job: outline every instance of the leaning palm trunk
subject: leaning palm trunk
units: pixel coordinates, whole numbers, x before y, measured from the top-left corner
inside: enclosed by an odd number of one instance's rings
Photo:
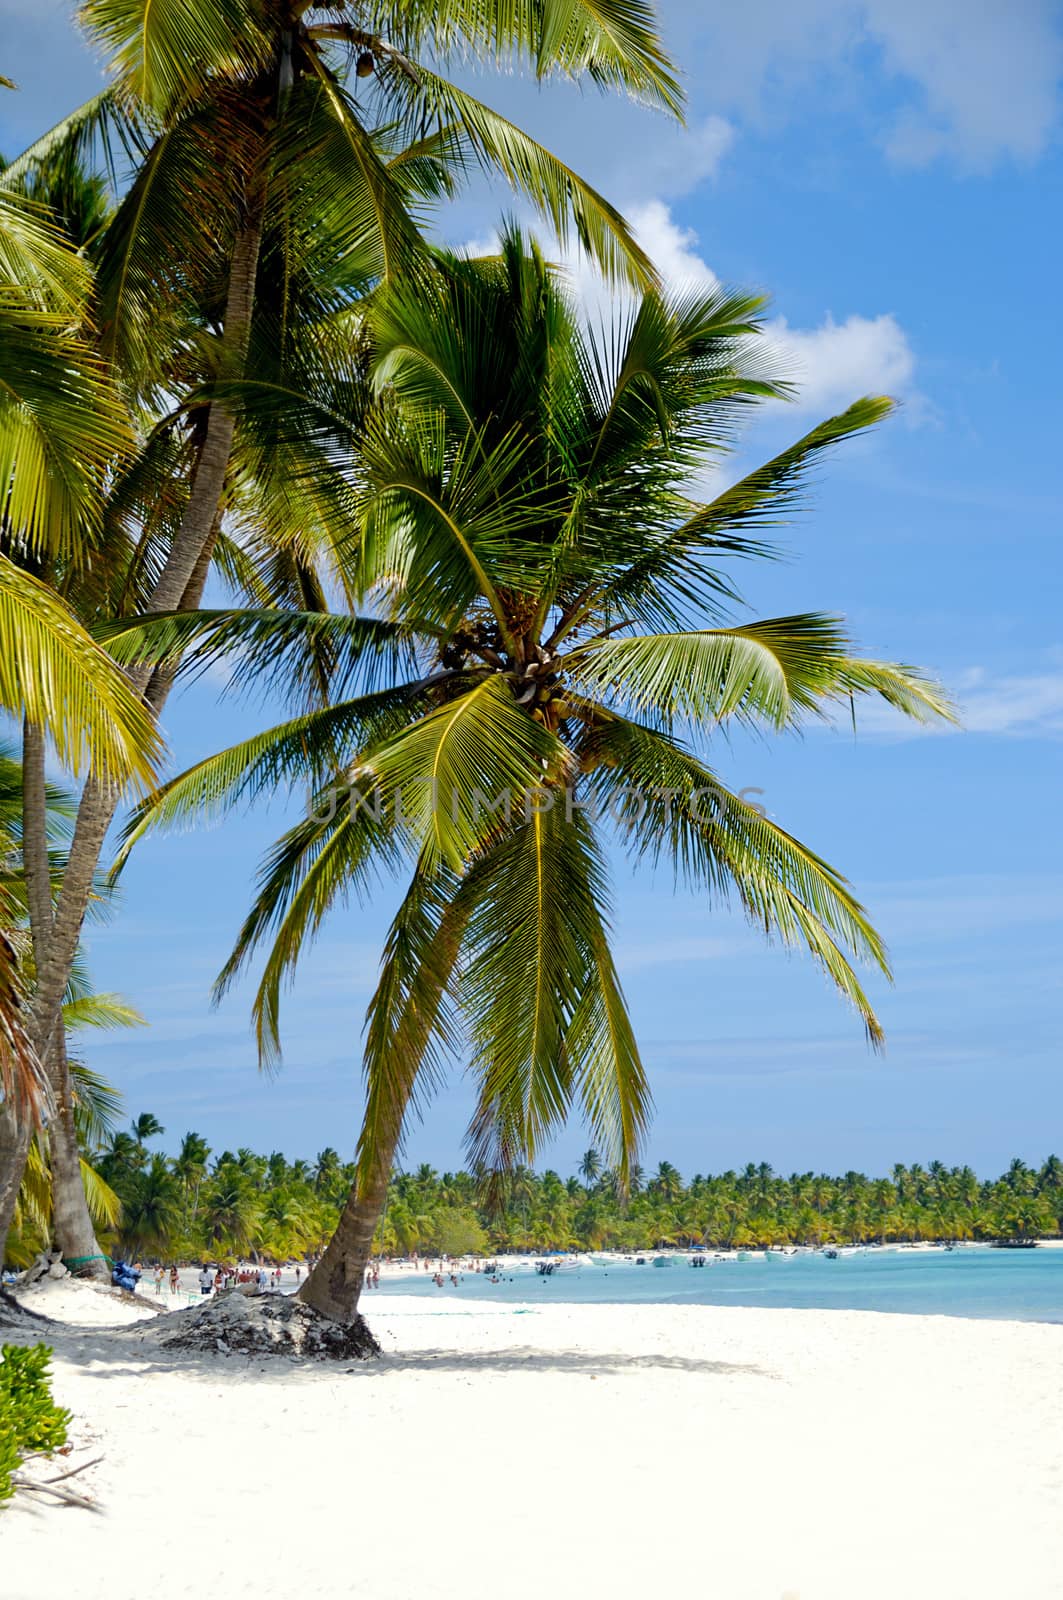
[[[359,1145],[356,1176],[335,1233],[300,1291],[300,1298],[325,1315],[346,1325],[354,1322],[375,1232],[385,1205],[392,1166],[414,1090],[436,1031],[448,1038],[447,997],[470,912],[469,902],[443,867],[424,871],[422,861],[392,926],[379,983],[369,1007],[365,1063],[368,1093]]]
[[[106,1276],[106,1264],[99,1250],[84,1194],[77,1141],[72,1119],[73,1093],[63,1040],[58,1037],[60,1010],[72,969],[106,835],[119,802],[118,786],[91,777],[85,787],[56,909],[38,905],[39,939],[35,928],[37,981],[27,1033],[39,1059],[46,1061],[57,1114],[52,1146],[55,1238],[62,1255],[90,1275]],[[205,578],[204,552],[210,548],[218,523],[236,422],[231,408],[216,401],[210,404],[204,439],[193,477],[188,505],[167,560],[146,609],[157,613],[176,609],[191,598],[198,607]],[[223,340],[228,371],[239,370],[246,359],[261,238],[264,197],[261,193],[237,234],[231,261]],[[11,1129],[0,1133],[0,1199],[18,1193],[29,1145]],[[130,679],[157,716],[172,685],[172,674],[157,674],[144,667],[130,669]],[[0,1205],[0,1241],[6,1240],[12,1212]],[[36,838],[39,833],[38,800],[31,800],[30,824]]]
[[[311,1272],[299,1293],[301,1299],[329,1318],[347,1325],[354,1322],[377,1227],[385,1203],[398,1136],[397,1130],[395,1136],[375,1150],[372,1166],[364,1181],[357,1182],[352,1187],[336,1230],[321,1259]]]

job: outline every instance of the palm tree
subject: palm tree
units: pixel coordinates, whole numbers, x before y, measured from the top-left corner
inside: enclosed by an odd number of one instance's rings
[[[682,1180],[678,1171],[669,1161],[661,1161],[650,1185],[652,1191],[670,1205],[678,1199],[682,1189]]]
[[[4,943],[11,949],[22,1006],[32,994],[35,977],[33,947],[27,928],[31,898],[23,804],[24,776],[21,765],[0,745],[0,902],[4,907]],[[5,1089],[3,1112],[0,1116],[0,1140],[8,1129],[15,1138],[29,1142],[23,1176],[13,1204],[12,1220],[33,1216],[43,1243],[48,1241],[55,1219],[55,1181],[56,1146],[63,1140],[63,1119],[48,1110],[41,1125],[35,1128],[32,1117],[16,1117],[20,1097]],[[64,1036],[73,1036],[79,1030],[143,1025],[143,1017],[117,996],[94,991],[80,958],[69,981],[62,1009]],[[97,1144],[111,1132],[119,1101],[115,1092],[71,1053],[69,1107],[77,1145]],[[76,804],[72,795],[56,783],[43,782],[41,793],[45,825],[43,875],[52,882],[61,872]],[[82,1161],[79,1180],[91,1215],[110,1224],[117,1203],[93,1168]],[[99,885],[98,909],[106,903],[106,886]],[[25,1236],[13,1246],[16,1258],[25,1245]]]
[[[579,1173],[588,1189],[597,1180],[602,1171],[602,1162],[598,1151],[592,1147],[585,1152],[579,1164]]]
[[[38,1065],[51,1064],[51,1144],[55,1226],[65,1249],[102,1266],[86,1208],[73,1114],[74,1090],[63,1041],[51,1042],[76,957],[77,938],[48,1007],[51,1019],[46,1035],[37,1026],[46,939],[53,917],[48,851],[44,748],[49,735],[63,764],[118,797],[127,780],[149,781],[161,746],[151,719],[126,679],[47,580],[52,561],[76,567],[99,532],[100,493],[107,471],[129,442],[129,427],[115,390],[83,332],[90,284],[86,264],[41,209],[24,195],[0,191],[0,252],[8,285],[0,293],[0,353],[5,379],[0,399],[0,479],[4,507],[0,523],[0,705],[25,719],[22,850],[36,983],[21,1030]],[[21,1095],[9,1069],[13,1058],[9,997],[14,996],[4,941],[0,953],[0,1085],[5,1091],[0,1117],[0,1244],[6,1237],[32,1134],[32,1117],[20,1114]]]
[[[166,1253],[171,1245],[180,1217],[180,1187],[164,1155],[154,1154],[147,1166],[138,1171],[122,1191],[122,1215],[119,1240],[121,1249],[135,1254],[146,1251]]]
[[[1057,1190],[1063,1188],[1063,1160],[1053,1154],[1047,1157],[1038,1174],[1038,1184],[1044,1190]]]
[[[242,800],[293,776],[319,784],[314,810],[277,844],[220,986],[229,985],[267,934],[274,936],[253,1006],[263,1059],[278,1054],[280,988],[334,900],[413,859],[414,875],[392,926],[367,1023],[368,1100],[352,1192],[336,1234],[303,1296],[332,1316],[352,1313],[410,1096],[456,1046],[459,1007],[480,1092],[468,1139],[474,1168],[491,1172],[526,1162],[576,1102],[624,1182],[648,1114],[648,1091],[610,953],[602,832],[611,828],[633,855],[661,858],[697,888],[732,894],[760,927],[808,950],[861,1015],[872,1043],[881,1032],[850,957],[887,970],[882,944],[840,873],[726,788],[696,745],[727,720],[787,729],[869,692],[922,719],[950,714],[941,694],[916,671],[856,656],[838,619],[812,615],[730,624],[720,610],[738,597],[720,566],[729,556],[763,553],[758,531],[792,505],[823,450],[880,420],[889,402],[862,400],[705,505],[690,501],[693,471],[723,454],[736,421],[758,399],[787,392],[765,375],[757,299],[714,291],[668,298],[652,290],[611,343],[591,337],[541,254],[510,229],[494,261],[442,260],[432,281],[380,291],[368,316],[377,402],[350,437],[360,481],[348,587],[375,608],[353,618],[234,613],[160,619],[112,638],[111,649],[136,661],[188,648],[199,665],[240,644],[297,665],[309,641],[333,646],[336,682],[362,691],[208,759],[163,787],[127,832],[130,845],[149,826]]]
[[[165,1133],[165,1129],[152,1112],[145,1112],[138,1115],[131,1123],[131,1131],[134,1138],[137,1142],[142,1144],[151,1138],[161,1136]]]
[[[314,1167],[314,1186],[319,1190],[324,1190],[329,1188],[340,1169],[341,1164],[338,1152],[333,1147],[327,1147],[316,1156]]]
[[[0,678],[0,708],[26,719],[50,735],[59,758],[74,772],[91,770],[112,782],[151,778],[159,740],[120,672],[77,622],[56,592],[11,562],[12,549],[22,546],[31,551],[69,540],[92,509],[95,481],[102,464],[125,435],[124,418],[86,343],[72,329],[83,307],[88,281],[83,263],[41,212],[23,197],[0,193],[0,364],[5,380],[0,395]],[[0,1242],[6,1237],[30,1140],[46,1090],[38,1051],[34,1047],[10,929],[13,917],[7,885],[0,883]]]
[[[137,414],[156,412],[141,458],[120,479],[118,522],[148,501],[138,572],[144,611],[197,608],[212,558],[246,567],[221,525],[244,489],[234,457],[241,384],[254,375],[272,394],[303,402],[308,325],[336,327],[373,285],[412,270],[424,252],[414,215],[476,166],[499,172],[565,236],[571,230],[606,270],[646,283],[651,267],[614,208],[534,140],[434,69],[471,51],[499,62],[530,61],[538,76],[587,77],[678,113],[680,94],[645,4],[621,0],[539,0],[516,11],[496,0],[472,8],[404,0],[371,10],[357,3],[325,12],[264,0],[229,10],[178,0],[122,8],[109,0],[89,0],[80,14],[92,37],[112,54],[112,87],[66,119],[7,169],[2,182],[8,191],[103,141],[111,156],[119,143],[135,157],[127,190],[101,241],[93,237],[101,363],[117,375]],[[69,1098],[56,1021],[100,852],[118,800],[113,786],[94,775],[86,784],[70,860],[55,907],[34,932],[39,977],[28,1034],[40,1057],[49,1053],[60,1105]],[[273,498],[319,515],[328,492],[293,488],[315,480],[283,472],[281,438],[274,427],[259,475],[272,478]],[[76,1152],[66,1149],[57,1170],[71,1255],[92,1261],[94,1240],[76,1193]],[[164,703],[174,674],[145,668],[129,675],[155,715]],[[80,449],[87,454],[103,409],[82,405]],[[287,549],[282,564],[297,578],[304,572],[305,539]],[[0,1169],[17,1177],[21,1146],[0,1147]],[[93,214],[83,205],[54,209],[83,230]],[[32,485],[26,473],[15,497],[28,503]],[[114,449],[110,436],[96,442],[103,457]],[[7,593],[0,564],[0,623]]]
[[[222,1253],[244,1254],[254,1246],[261,1218],[261,1209],[258,1196],[243,1174],[235,1166],[227,1166],[214,1177],[204,1195],[203,1220],[209,1247]]]
[[[205,1139],[193,1131],[189,1131],[183,1137],[179,1151],[174,1163],[174,1173],[186,1191],[192,1189],[192,1215],[194,1219],[197,1208],[199,1188],[205,1178],[210,1154],[210,1149]]]

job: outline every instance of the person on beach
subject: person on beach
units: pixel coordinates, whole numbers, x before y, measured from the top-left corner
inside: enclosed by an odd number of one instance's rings
[[[169,1286],[171,1295],[177,1295],[180,1291],[180,1281],[178,1268],[176,1264],[171,1266],[169,1276]]]
[[[203,1264],[199,1276],[199,1284],[201,1295],[209,1295],[214,1285],[214,1279],[207,1264]]]
[[[162,1265],[158,1264],[155,1269],[154,1276],[155,1292],[156,1296],[161,1296],[164,1282],[164,1269]]]

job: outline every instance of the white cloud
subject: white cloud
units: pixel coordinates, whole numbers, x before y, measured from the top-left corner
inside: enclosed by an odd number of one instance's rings
[[[719,282],[712,270],[697,252],[698,236],[695,230],[677,224],[664,200],[654,199],[628,209],[628,220],[640,244],[657,267],[665,284],[672,287],[695,287],[710,290]],[[592,325],[608,324],[633,303],[633,293],[617,285],[607,284],[592,261],[577,247],[555,252],[567,273],[572,287]]]
[[[986,168],[1002,157],[1029,161],[1043,152],[1058,118],[1058,82],[1063,63],[1058,7],[1038,0],[871,0],[866,7],[867,31],[881,43],[886,68],[913,81],[919,92],[918,102],[903,110],[885,141],[887,152],[900,163],[919,165],[949,155],[973,169]]]
[[[972,668],[950,678],[947,684],[961,717],[959,728],[940,722],[924,726],[902,716],[880,700],[869,697],[857,706],[857,723],[860,733],[896,739],[955,734],[1057,739],[1063,736],[1063,671],[1049,670],[1039,673],[994,675],[983,668]],[[851,726],[848,711],[837,722],[844,732]]]
[[[871,317],[853,313],[839,323],[829,314],[818,328],[792,328],[784,317],[771,320],[766,329],[779,358],[775,368],[797,386],[797,407],[826,415],[869,393],[885,393],[910,400],[917,398],[914,386],[915,357],[904,330],[890,312]],[[658,268],[665,284],[673,288],[690,287],[711,290],[720,280],[700,253],[697,231],[676,222],[668,205],[659,197],[631,209],[628,216],[638,240]],[[593,323],[610,318],[623,295],[607,286],[584,255],[571,252],[562,255],[574,286]]]
[[[617,193],[657,194],[672,197],[690,194],[703,183],[717,178],[721,164],[733,145],[736,134],[733,124],[719,115],[711,114],[698,124],[653,129],[654,137],[648,137],[633,150],[629,144],[625,147],[623,167],[617,171],[613,180]]]
[[[660,199],[654,199],[630,209],[629,220],[639,241],[656,265],[666,283],[675,286],[684,285],[712,289],[718,282],[716,275],[698,252],[699,236],[693,228],[685,228],[675,222],[668,206]]]
[[[882,393],[897,397],[911,395],[916,359],[904,331],[891,313],[870,317],[853,314],[838,324],[830,314],[818,328],[807,330],[791,328],[784,317],[770,323],[770,331],[788,369],[788,375],[799,388],[799,406],[827,415],[844,407],[867,393]]]
[[[980,668],[968,673],[957,691],[964,728],[973,733],[1057,737],[1063,734],[1063,672],[1055,672],[994,678]]]
[[[1002,160],[1032,160],[1044,152],[1058,123],[1063,37],[1057,0],[801,0],[761,0],[753,7],[689,10],[690,0],[666,0],[662,8],[681,58],[689,71],[696,103],[699,83],[705,81],[715,107],[736,110],[747,119],[776,129],[812,106],[828,106],[872,126],[891,159],[904,164],[924,164],[943,157],[969,170],[985,169]],[[883,112],[882,78],[886,77],[892,104]]]

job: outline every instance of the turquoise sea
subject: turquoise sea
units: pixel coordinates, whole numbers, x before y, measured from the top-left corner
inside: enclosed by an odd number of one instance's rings
[[[539,1276],[533,1266],[508,1268],[498,1285],[479,1273],[462,1273],[458,1286],[435,1287],[429,1273],[385,1282],[388,1294],[530,1303],[549,1300],[585,1304],[694,1304],[792,1308],[842,1309],[1063,1322],[1063,1250],[1043,1248],[1015,1251],[968,1246],[951,1251],[867,1250],[830,1259],[818,1254],[767,1257],[760,1251],[738,1261],[714,1261],[709,1255],[703,1268],[693,1269],[685,1253],[656,1268],[650,1255],[642,1266],[626,1261],[566,1263],[549,1276]],[[363,1296],[363,1310],[371,1311],[372,1294]]]

